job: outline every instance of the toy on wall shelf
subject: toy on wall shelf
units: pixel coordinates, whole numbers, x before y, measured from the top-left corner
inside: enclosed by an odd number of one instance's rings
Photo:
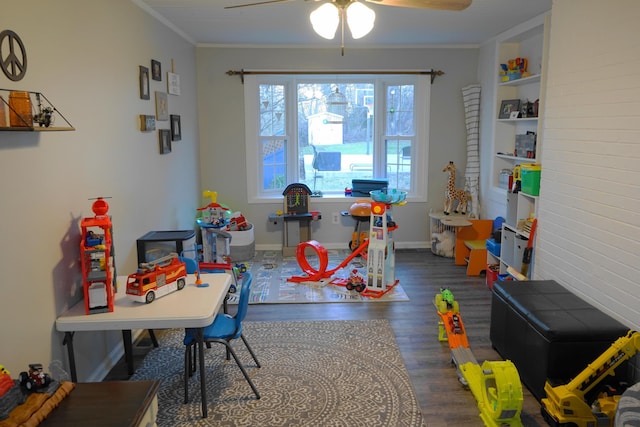
[[[499,72],[500,78],[502,82],[506,82],[523,78],[530,77],[531,75],[527,70],[528,65],[528,61],[526,58],[522,58],[518,57],[518,58],[508,60],[507,63],[500,64],[500,68]]]
[[[445,193],[445,200],[443,213],[448,216],[453,208],[455,213],[466,214],[467,203],[471,201],[471,195],[463,189],[456,188],[456,168],[454,162],[450,161],[443,169],[443,172],[448,172],[449,176]],[[457,207],[455,205],[457,201]]]
[[[127,279],[126,290],[127,296],[134,301],[139,302],[152,303],[155,299],[176,291],[181,290],[185,287],[187,274],[186,267],[186,263],[179,260],[178,254],[172,253],[164,257],[149,262],[141,263],[137,272],[129,275]]]

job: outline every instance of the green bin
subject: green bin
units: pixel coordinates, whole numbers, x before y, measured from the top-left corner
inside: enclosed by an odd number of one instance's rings
[[[534,196],[538,196],[540,191],[541,166],[536,164],[522,164],[521,167],[521,192]]]

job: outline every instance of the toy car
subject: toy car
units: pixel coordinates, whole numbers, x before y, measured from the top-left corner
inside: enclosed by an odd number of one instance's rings
[[[353,269],[351,272],[347,282],[345,286],[347,290],[355,290],[360,293],[363,292],[366,286],[364,277],[357,269]]]
[[[21,385],[25,388],[30,391],[46,387],[51,383],[51,378],[48,374],[43,372],[43,368],[42,364],[36,363],[32,364],[29,364],[29,372],[22,371],[19,376],[19,381]]]

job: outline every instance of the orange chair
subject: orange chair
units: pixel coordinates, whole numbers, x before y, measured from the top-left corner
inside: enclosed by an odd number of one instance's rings
[[[487,259],[486,240],[491,238],[493,231],[493,220],[478,220],[470,219],[471,226],[459,227],[456,234],[455,261],[455,265],[467,265],[467,275],[472,276],[477,276],[487,269]]]

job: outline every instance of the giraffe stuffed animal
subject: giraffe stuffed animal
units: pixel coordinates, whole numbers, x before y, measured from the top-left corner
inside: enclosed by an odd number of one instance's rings
[[[463,189],[458,189],[455,187],[456,173],[456,169],[453,161],[451,161],[444,167],[443,172],[449,172],[449,177],[445,193],[444,214],[448,216],[455,205],[455,201],[459,201],[454,211],[456,213],[466,214],[467,204],[471,199],[471,195]]]

